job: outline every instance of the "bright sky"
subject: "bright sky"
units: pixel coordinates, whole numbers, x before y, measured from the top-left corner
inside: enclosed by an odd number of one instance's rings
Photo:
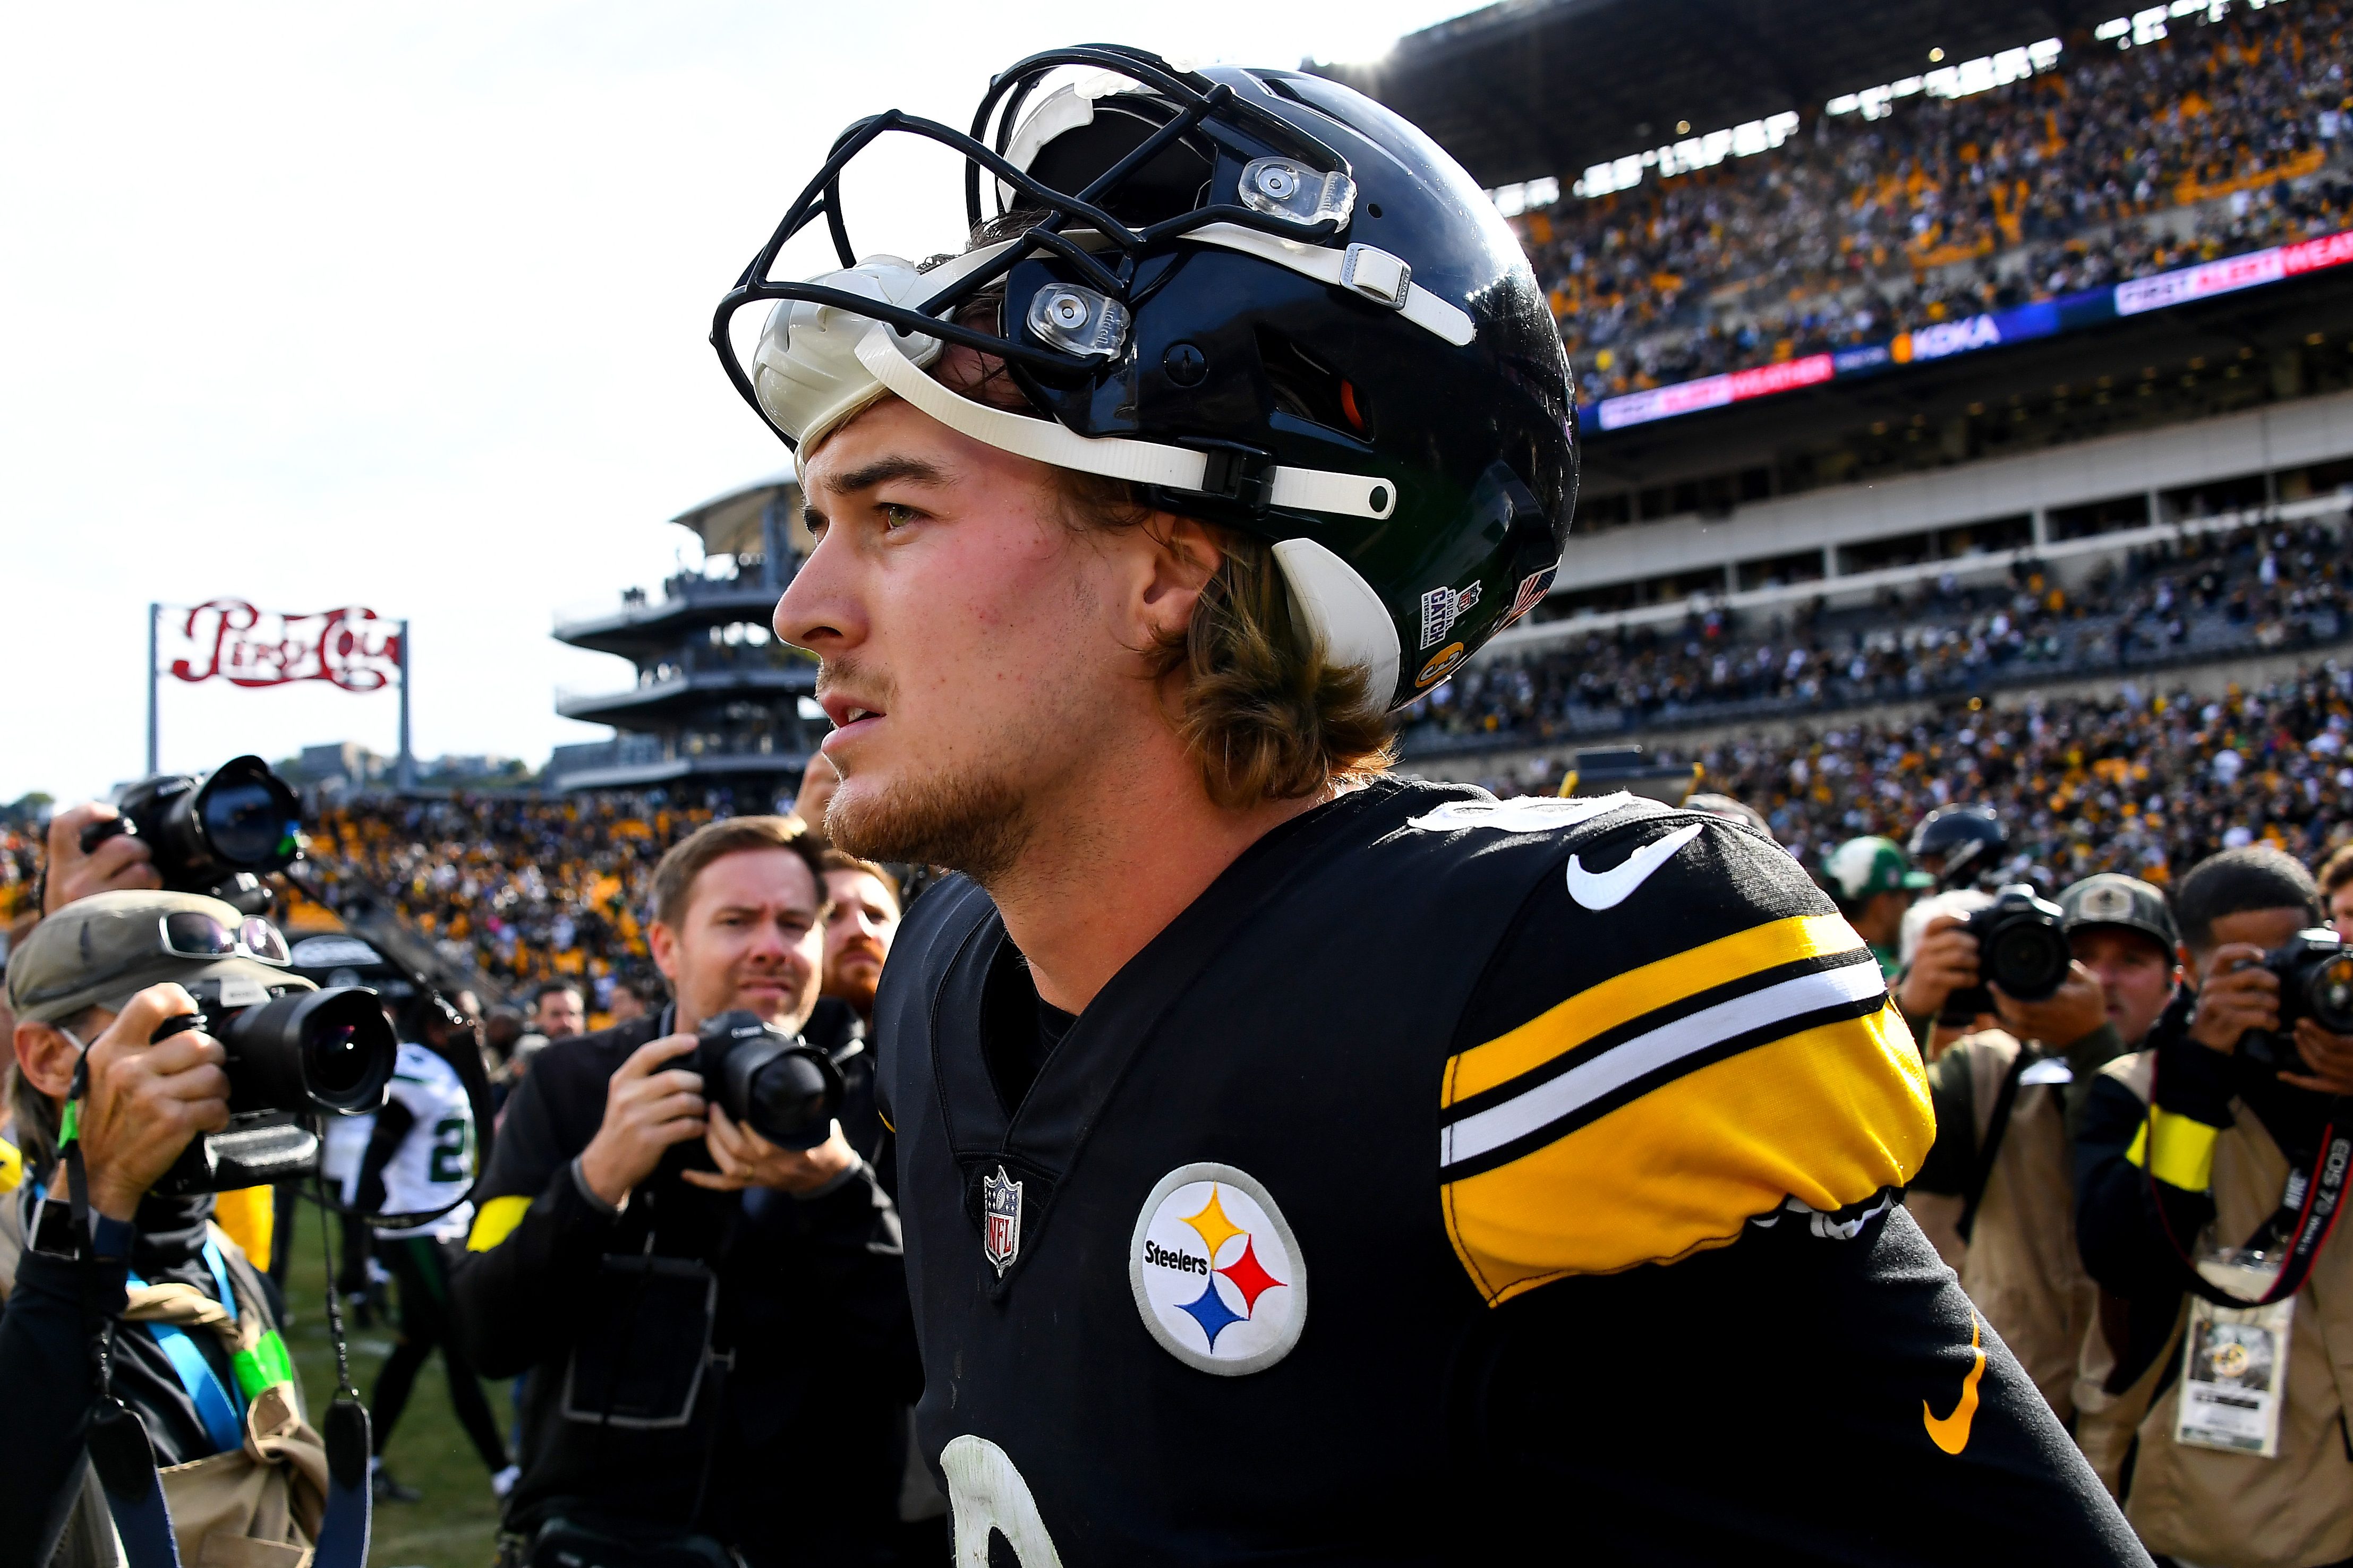
[[[664,518],[786,462],[786,454],[727,385],[704,340],[711,310],[849,120],[891,106],[964,125],[989,74],[1033,49],[1111,35],[1176,56],[1277,65],[1377,57],[1395,37],[1465,8],[1460,0],[1198,0],[1145,8],[1071,3],[839,5],[472,3],[396,5],[14,6],[0,39],[0,802],[37,788],[72,799],[139,775],[144,756],[144,605],[232,596],[297,612],[356,603],[413,621],[417,752],[497,752],[541,762],[552,744],[605,733],[554,716],[553,688],[625,686],[624,662],[561,647],[548,635],[554,612],[665,576],[689,537]],[[167,770],[348,739],[392,751],[396,700],[321,686],[249,691],[165,679],[160,731]],[[846,195],[858,248],[919,256],[955,245],[963,212],[951,161],[904,158]]]

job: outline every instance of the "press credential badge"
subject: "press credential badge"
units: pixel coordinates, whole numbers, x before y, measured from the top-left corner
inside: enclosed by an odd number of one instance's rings
[[[2174,1436],[2181,1444],[2271,1458],[2276,1457],[2295,1297],[2261,1307],[2227,1308],[2194,1297],[2185,1336],[2185,1359]],[[2207,1281],[2233,1295],[2259,1298],[2277,1279],[2278,1266],[2258,1253],[2210,1250],[2198,1263]]]

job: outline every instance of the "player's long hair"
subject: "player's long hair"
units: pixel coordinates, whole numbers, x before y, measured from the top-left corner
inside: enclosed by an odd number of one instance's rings
[[[1204,523],[1221,553],[1220,563],[1202,591],[1186,627],[1147,651],[1155,679],[1182,674],[1173,721],[1199,768],[1211,799],[1229,809],[1308,796],[1336,780],[1352,782],[1388,769],[1397,756],[1389,725],[1371,694],[1365,670],[1325,663],[1297,623],[1287,584],[1266,541]],[[1151,528],[1160,514],[1138,501],[1130,482],[1058,469],[1068,516],[1080,528]]]
[[[1155,679],[1181,674],[1172,721],[1198,764],[1208,795],[1220,807],[1244,809],[1271,801],[1303,799],[1336,782],[1354,783],[1386,771],[1397,759],[1392,730],[1361,668],[1327,664],[1297,621],[1291,595],[1268,541],[1203,522],[1222,556],[1183,631],[1145,650]],[[1149,529],[1166,515],[1145,504],[1129,481],[1056,468],[1066,519],[1079,530]],[[966,397],[1039,416],[1000,362],[987,360],[976,382],[959,380],[956,389]],[[1002,308],[1001,289],[991,289],[972,300],[960,317],[994,331]],[[1009,237],[1034,223],[1035,216],[1016,212],[975,230],[975,246]]]

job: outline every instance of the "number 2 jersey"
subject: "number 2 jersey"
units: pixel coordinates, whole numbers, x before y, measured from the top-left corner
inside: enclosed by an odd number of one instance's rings
[[[1009,1548],[1023,1564],[1504,1562],[1518,1551],[1592,1563],[2109,1563],[2147,1562],[2034,1389],[1894,1201],[1934,1137],[1924,1071],[1868,950],[1784,852],[1743,826],[1629,798],[1497,802],[1474,790],[1379,781],[1267,834],[1123,969],[1057,1040],[996,910],[977,887],[954,879],[916,903],[896,942],[877,1011],[882,1100],[898,1136],[907,1260],[925,1373],[918,1436],[952,1497],[960,1551]]]

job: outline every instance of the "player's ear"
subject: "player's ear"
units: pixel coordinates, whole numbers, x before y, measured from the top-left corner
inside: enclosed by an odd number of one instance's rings
[[[1146,646],[1181,645],[1199,597],[1223,561],[1223,552],[1209,528],[1198,521],[1160,512],[1152,514],[1134,532],[1141,557],[1134,610]]]

